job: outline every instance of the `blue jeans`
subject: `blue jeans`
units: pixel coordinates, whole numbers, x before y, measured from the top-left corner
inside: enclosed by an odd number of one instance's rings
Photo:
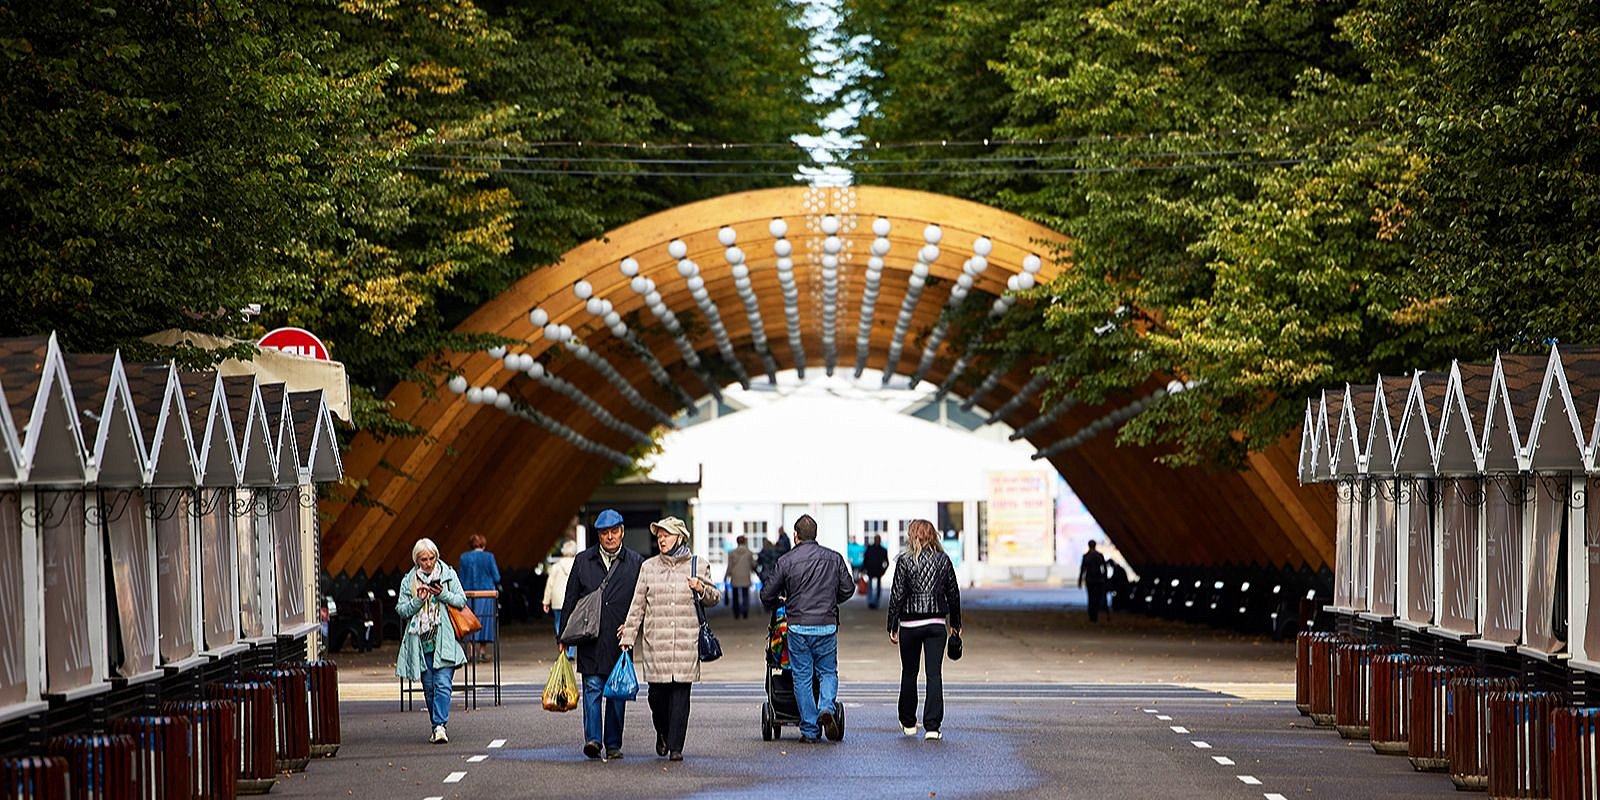
[[[607,752],[621,750],[624,725],[626,701],[602,698],[602,690],[609,675],[587,674],[582,676],[583,692],[583,715],[585,742],[601,742]],[[602,724],[602,702],[605,706]]]
[[[868,576],[868,588],[867,601],[869,608],[875,609],[879,607],[881,602],[882,584],[882,576],[874,577]]]
[[[437,726],[447,725],[454,668],[449,666],[434,668],[434,653],[424,653],[424,667],[421,678],[425,703],[428,709],[432,725]]]
[[[559,637],[562,629],[563,615],[563,611],[558,608],[552,608],[551,612],[553,616],[556,634],[558,639],[559,646]],[[569,646],[566,651],[569,659],[576,659],[576,646]]]
[[[835,713],[838,683],[837,670],[837,634],[815,636],[795,633],[791,631],[788,636],[794,691],[801,718],[801,732],[804,737],[820,738],[818,719],[821,712]],[[813,695],[813,682],[815,678],[820,697]]]

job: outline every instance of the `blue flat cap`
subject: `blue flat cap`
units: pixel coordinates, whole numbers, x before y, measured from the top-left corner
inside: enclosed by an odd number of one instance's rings
[[[596,518],[594,526],[596,530],[604,530],[622,525],[624,521],[622,515],[618,512],[612,509],[603,509]]]

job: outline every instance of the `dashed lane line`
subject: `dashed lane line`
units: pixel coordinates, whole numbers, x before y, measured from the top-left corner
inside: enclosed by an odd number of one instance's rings
[[[1207,742],[1200,740],[1195,740],[1190,743],[1198,749],[1212,749],[1212,745]]]
[[[464,771],[453,771],[442,781],[445,783],[459,783],[468,774]]]
[[[1249,775],[1238,775],[1237,778],[1242,782],[1248,785],[1261,785],[1261,781],[1253,776]]]
[[[488,749],[498,749],[503,747],[506,743],[507,739],[493,739],[488,745]]]
[[[1231,766],[1236,764],[1231,758],[1224,756],[1212,756],[1213,759],[1217,764],[1225,766]]]
[[[1174,725],[1175,726],[1169,726],[1171,730],[1175,733],[1184,734],[1191,733],[1186,727]]]
[[[467,759],[467,763],[480,763],[488,759],[489,756],[485,754],[473,755]]]

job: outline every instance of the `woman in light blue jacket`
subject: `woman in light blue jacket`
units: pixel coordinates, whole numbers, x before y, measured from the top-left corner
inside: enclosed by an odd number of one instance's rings
[[[457,608],[466,607],[466,599],[456,572],[440,560],[438,548],[432,540],[422,537],[413,547],[413,568],[401,582],[397,613],[407,620],[396,664],[396,674],[402,678],[421,681],[433,729],[430,742],[437,744],[448,742],[446,730],[454,668],[466,662],[465,654],[455,634],[444,604]]]

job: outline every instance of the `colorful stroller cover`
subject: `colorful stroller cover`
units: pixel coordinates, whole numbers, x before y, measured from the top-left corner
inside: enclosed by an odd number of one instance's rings
[[[790,654],[787,645],[787,633],[786,606],[780,605],[775,609],[772,620],[769,626],[769,642],[767,650],[767,662],[769,666],[777,667],[783,670],[790,670]]]

